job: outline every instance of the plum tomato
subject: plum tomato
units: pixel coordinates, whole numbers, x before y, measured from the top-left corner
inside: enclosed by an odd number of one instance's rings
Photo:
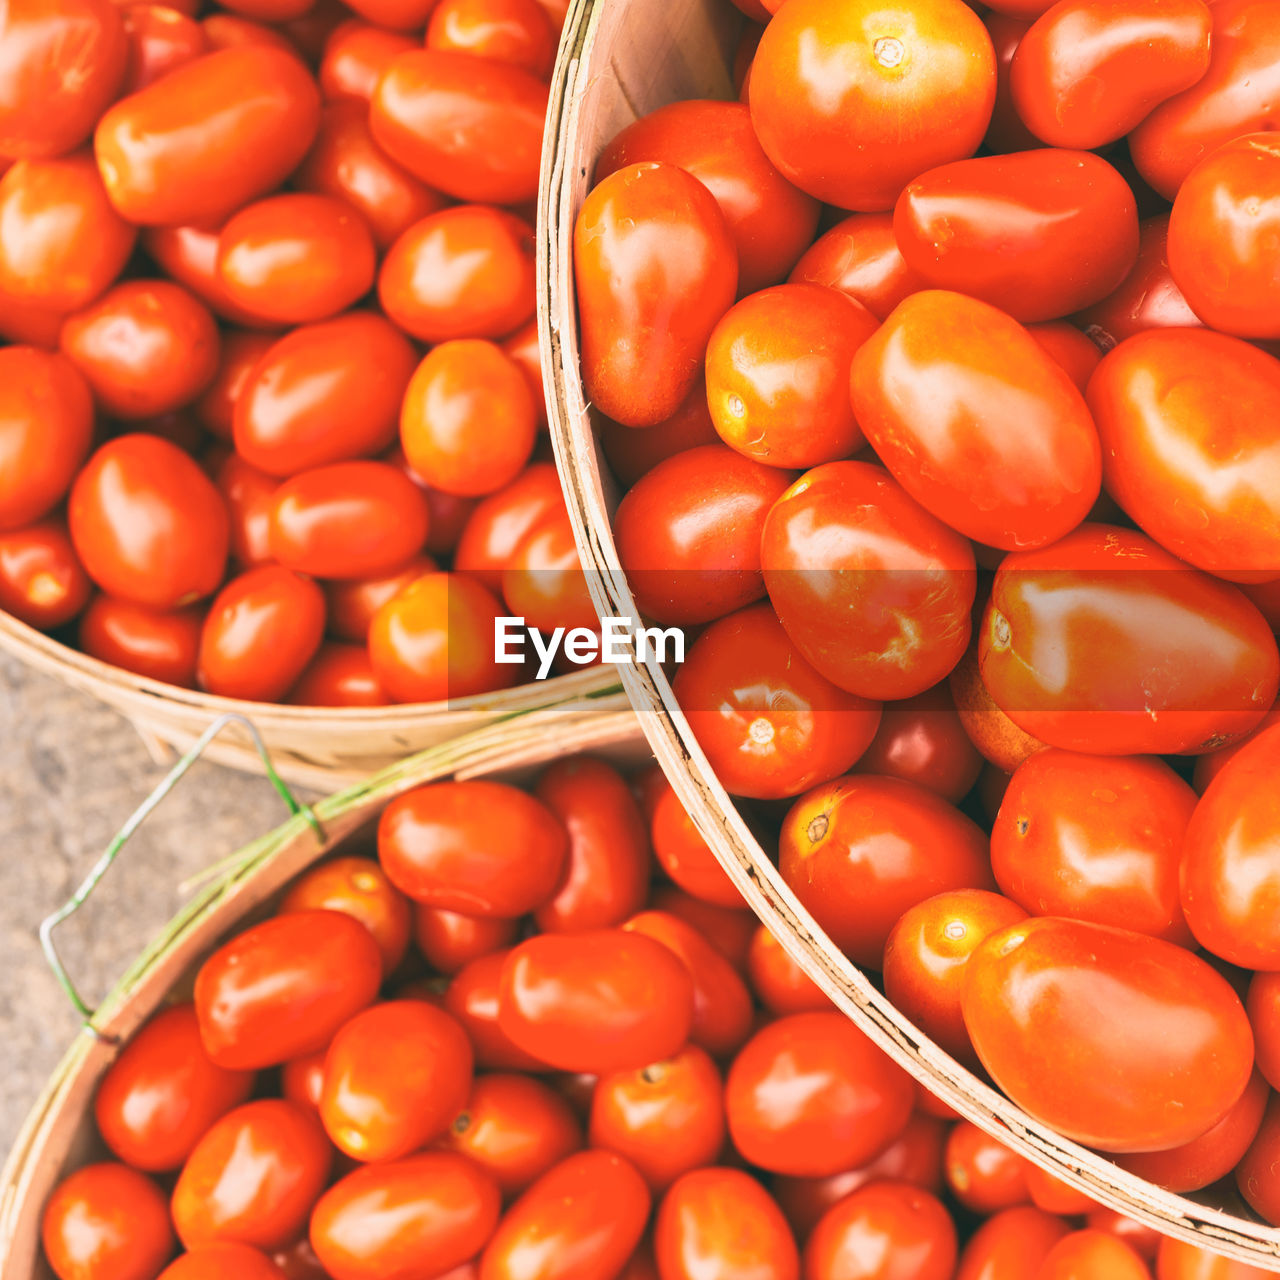
[[[231,1274],[239,1280],[289,1280],[289,1274],[264,1252],[249,1245],[227,1241],[204,1245],[182,1254],[160,1273],[158,1280],[222,1280]]]
[[[367,578],[332,581],[324,584],[327,604],[327,625],[329,634],[339,639],[366,645],[373,618],[382,607],[422,576],[436,571],[436,563],[430,556],[420,555],[412,558],[387,574]]]
[[[142,230],[141,243],[149,257],[170,276],[197,297],[219,317],[233,324],[250,329],[262,329],[267,323],[232,302],[217,272],[218,230],[200,226],[189,225],[180,227],[153,227]]]
[[[761,535],[768,512],[792,479],[786,472],[747,459],[720,443],[686,450],[657,465],[633,486],[617,509],[614,528],[619,558],[641,613],[658,621],[686,625],[709,622],[755,601],[765,593],[761,567]]]
[[[1272,1273],[1173,1237],[1161,1237],[1156,1261],[1157,1280],[1266,1280]]]
[[[620,168],[643,162],[674,164],[702,182],[713,195],[726,219],[738,252],[740,293],[746,295],[783,280],[812,240],[818,224],[820,204],[782,177],[763,153],[752,127],[747,104],[693,99],[662,106],[627,127],[610,142],[597,160],[595,174],[597,182]]]
[[[1020,904],[998,894],[978,889],[958,889],[941,893],[907,909],[894,926],[885,944],[883,966],[884,991],[890,1000],[944,1050],[971,1068],[978,1063],[964,1023],[961,1000],[966,965],[971,955],[989,935],[1027,918],[1027,912]]]
[[[53,516],[33,525],[0,533],[0,608],[30,626],[49,631],[66,624],[84,609],[92,593],[92,586],[63,522]]]
[[[502,574],[501,590],[509,615],[524,619],[525,626],[547,632],[563,626],[566,631],[579,627],[595,633],[600,627],[599,615],[592,601],[568,513],[558,505],[542,517],[518,542]],[[574,665],[566,656],[564,662]]]
[[[434,972],[445,975],[455,974],[472,961],[511,946],[516,940],[520,930],[520,920],[513,918],[468,915],[418,903],[413,903],[413,937],[418,950]]]
[[[1056,1243],[1045,1256],[1036,1274],[1036,1280],[1076,1280],[1087,1275],[1106,1276],[1108,1280],[1150,1280],[1150,1272],[1142,1258],[1130,1245],[1110,1234],[1086,1229],[1071,1232]]]
[[[547,15],[536,0],[441,0],[433,9],[427,28],[425,44],[428,49],[451,50],[505,63],[545,80],[550,74],[556,53],[556,36]]]
[[[697,637],[674,677],[673,690],[690,727],[722,784],[731,794],[760,799],[785,799],[848,771],[870,744],[880,723],[881,705],[844,691],[819,674],[801,656],[766,602],[718,619]]]
[[[221,337],[218,369],[214,378],[194,403],[192,409],[199,422],[208,432],[222,441],[232,441],[235,408],[258,362],[276,343],[277,337],[274,333],[244,329],[225,329]]]
[[[1031,914],[1071,917],[1124,928],[1188,946],[1193,944],[1179,900],[1179,869],[1186,832],[1197,798],[1193,789],[1164,762],[1147,757],[1103,757],[1049,748],[1029,758],[1016,768],[991,831],[992,870],[1003,893]]]
[[[326,1046],[339,1027],[376,997],[382,975],[381,951],[371,932],[350,914],[329,910],[306,910],[271,918],[245,931],[213,953],[202,965],[195,979],[194,998],[204,1050],[216,1064],[233,1069],[253,1069],[279,1064]]]
[[[215,51],[179,67],[143,90],[117,101],[98,121],[94,143],[96,159],[111,202],[128,222],[149,226],[218,225],[231,213],[277,186],[294,169],[310,147],[319,125],[321,98],[310,72],[295,54],[264,45],[248,45]]]
[[[804,1251],[805,1280],[952,1280],[958,1251],[957,1230],[946,1207],[931,1192],[904,1182],[882,1181],[863,1187],[833,1205],[816,1224]]]
[[[962,1250],[955,1280],[1027,1280],[1037,1275],[1037,1269],[1056,1243],[1070,1232],[1071,1226],[1061,1218],[1026,1204],[1002,1211],[983,1222],[969,1239]]]
[[[879,328],[876,319],[866,308],[835,288],[813,284],[786,284],[755,293],[736,304],[713,329],[706,350],[706,387],[711,416],[721,440],[747,457],[777,467],[800,469],[842,459],[856,452],[865,443],[847,393],[854,352]]]
[[[270,539],[271,509],[280,483],[279,479],[247,463],[240,454],[232,451],[211,474],[225,502],[230,523],[230,556],[237,564],[246,569],[271,564]]]
[[[688,815],[675,791],[664,781],[650,818],[652,843],[656,859],[667,876],[687,894],[700,901],[724,908],[738,908],[744,905],[742,895],[720,864]]]
[[[157,3],[130,3],[123,10],[122,15],[130,46],[122,96],[136,92],[173,70],[210,51],[204,28],[194,17]]]
[[[286,701],[292,705],[338,707],[367,707],[388,705],[389,699],[376,678],[366,645],[323,643],[291,690]]]
[[[948,1189],[961,1205],[973,1212],[988,1216],[1004,1209],[1028,1203],[1027,1160],[968,1121],[960,1121],[950,1131],[945,1148],[945,1176]]]
[[[900,1135],[910,1116],[916,1095],[913,1081],[839,1011],[794,1014],[768,1023],[739,1051],[726,1077],[725,1104],[733,1144],[746,1161],[768,1171],[791,1176],[822,1177],[859,1166],[874,1158]]]
[[[985,545],[1006,549],[1041,546],[1064,536],[1084,520],[1101,491],[1101,454],[1097,433],[1084,400],[1067,374],[1018,322],[981,300],[942,290],[926,290],[908,297],[854,356],[851,384],[852,402],[860,427],[883,462],[911,497],[950,527]]]
[[[1234,587],[1191,569],[1140,533],[1107,525],[1086,524],[1051,547],[1008,555],[997,572],[981,630],[979,656],[982,682],[999,708],[1020,727],[1049,745],[1107,756],[1210,751],[1253,729],[1275,700],[1280,668],[1275,638],[1258,610]]]
[[[140,676],[185,688],[195,689],[199,645],[203,622],[203,610],[195,606],[174,610],[159,610],[100,593],[89,603],[80,619],[78,633],[79,646],[86,654]]]
[[[1021,40],[1029,28],[1030,20],[993,10],[983,15],[983,21],[993,44],[997,70],[996,92],[992,116],[984,140],[986,149],[995,154],[1010,154],[1036,148],[1040,143],[1023,122],[1013,103],[1010,85],[1011,64]]]
[[[994,701],[981,680],[976,644],[970,648],[951,673],[948,682],[964,730],[988,764],[988,769],[996,769],[1005,780],[1000,786],[999,795],[1003,795],[1008,777],[1023,761],[1044,748],[1044,744],[1014,723]],[[995,818],[995,807],[989,809],[989,817]]]
[[[638,1068],[676,1053],[689,1036],[694,1012],[694,983],[684,962],[664,944],[632,930],[608,929],[569,935],[542,934],[519,944],[506,956],[500,976],[498,1027],[520,1049],[557,1070],[598,1072]]]
[[[960,0],[918,0],[910,5],[867,0],[835,5],[828,0],[804,0],[778,13],[765,29],[753,63],[748,92],[752,121],[764,151],[783,176],[826,203],[857,211],[887,210],[910,178],[934,166],[974,154],[986,131],[994,102],[996,72],[991,40],[976,13]]]
[[[1161,1151],[1199,1137],[1228,1114],[1246,1088],[1253,1066],[1253,1039],[1243,1007],[1231,986],[1205,961],[1183,948],[1151,937],[1083,921],[1046,917],[1019,922],[988,937],[967,962],[961,1006],[977,1054],[996,1082],[1018,1106],[1071,1139],[1107,1152]]]
[[[746,961],[746,968],[752,989],[759,1003],[775,1016],[828,1009],[830,1001],[826,995],[782,946],[774,935],[764,925],[759,925],[753,934]]]
[[[954,667],[968,645],[977,578],[973,551],[966,540],[924,509],[882,468],[863,462],[843,461],[824,465],[804,475],[773,504],[765,521],[760,550],[765,584],[780,621],[804,658],[823,676],[848,692],[878,700],[911,697],[934,685]]]
[[[196,462],[175,445],[149,434],[128,434],[109,441],[93,454],[72,485],[68,513],[71,538],[89,576],[108,594],[158,609],[172,609],[212,593],[222,580],[228,546],[228,516],[220,494]]]
[[[1273,1088],[1280,1077],[1280,973],[1272,971],[1254,974],[1247,991],[1246,1007],[1254,1031],[1257,1067]]]
[[[601,181],[584,201],[574,228],[574,260],[580,328],[582,378],[591,403],[610,418],[631,427],[651,427],[673,415],[696,381],[711,332],[733,303],[738,287],[738,253],[727,221],[709,188],[672,163],[644,162],[616,170]]]
[[[487,1071],[507,1071],[538,1072],[546,1069],[545,1064],[516,1045],[499,1025],[500,979],[511,949],[498,949],[469,962],[462,967],[447,986],[443,996],[444,1007],[463,1025],[473,1046],[477,1066]]]
[[[1261,1125],[1251,1146],[1235,1169],[1234,1178],[1240,1193],[1251,1208],[1268,1223],[1275,1225],[1280,1221],[1280,1160],[1276,1157],[1280,1146],[1280,1097],[1272,1091]]]
[[[1087,398],[1103,445],[1105,486],[1127,514],[1168,551],[1201,569],[1232,580],[1259,581],[1280,576],[1280,451],[1266,425],[1280,410],[1280,361],[1246,342],[1204,329],[1155,329],[1126,339],[1103,359],[1090,384]]]
[[[974,822],[933,792],[901,779],[857,774],[825,783],[799,798],[785,817],[779,841],[779,872],[836,946],[863,968],[880,969],[887,940],[902,913],[933,896],[954,889],[995,889],[988,860],[987,837]]]
[[[1162,1236],[1155,1228],[1108,1208],[1099,1205],[1089,1210],[1085,1218],[1085,1224],[1088,1228],[1101,1231],[1115,1236],[1131,1246],[1149,1265],[1154,1264]]]
[[[1120,285],[1136,262],[1139,242],[1137,209],[1132,191],[1115,167],[1089,152],[1048,148],[1007,155],[962,160],[925,172],[908,184],[896,203],[893,223],[897,242],[907,264],[933,288],[957,291],[989,303],[1024,323],[1060,318],[1100,300]]]
[[[624,486],[629,487],[660,463],[677,454],[718,440],[707,402],[705,379],[700,375],[679,407],[670,417],[655,425],[639,430],[628,427],[600,415],[597,421],[597,435],[610,468]]]
[[[504,567],[523,538],[550,512],[563,509],[564,502],[554,464],[535,461],[506,486],[482,499],[468,515],[457,542],[454,554],[454,569],[475,578],[492,591],[500,591]]]
[[[1027,330],[1045,352],[1065,370],[1082,395],[1086,392],[1089,381],[1103,354],[1091,338],[1073,324],[1063,321],[1030,325]]]
[[[1202,0],[1059,0],[1022,36],[1011,65],[1010,84],[1013,104],[1030,131],[1049,146],[1090,150],[1112,143],[1141,123],[1160,103],[1194,86],[1210,67],[1211,11]]]

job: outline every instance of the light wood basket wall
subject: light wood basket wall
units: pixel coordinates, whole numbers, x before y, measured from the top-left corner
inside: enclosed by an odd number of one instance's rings
[[[326,836],[321,840],[302,817],[296,817],[246,850],[247,872],[235,875],[184,921],[164,946],[145,955],[98,1010],[93,1022],[100,1035],[85,1031],[73,1045],[28,1116],[0,1177],[0,1280],[55,1280],[40,1250],[40,1222],[44,1204],[57,1182],[75,1168],[108,1155],[96,1133],[91,1106],[99,1080],[125,1043],[173,993],[188,994],[197,966],[222,940],[279,895],[289,881],[318,860],[356,844],[365,848],[380,812],[391,799],[416,786],[443,778],[495,777],[522,783],[552,760],[580,752],[597,754],[626,767],[652,758],[629,710],[564,718],[553,735],[533,721],[481,731],[442,750],[429,751],[361,787],[315,806]]]
[[[556,455],[575,532],[600,614],[637,617],[638,612],[621,570],[610,527],[618,491],[596,442],[581,379],[572,262],[572,228],[602,147],[623,127],[662,104],[690,97],[732,98],[731,59],[741,23],[727,0],[573,0],[553,80],[542,168],[538,231],[538,289],[543,368]],[[699,829],[757,914],[802,967],[858,1026],[938,1096],[984,1130],[1096,1200],[1169,1234],[1265,1269],[1280,1273],[1280,1230],[1258,1222],[1240,1199],[1214,1205],[1166,1192],[1049,1130],[965,1069],[921,1032],[833,945],[783,881],[701,753],[660,666],[652,662],[621,670],[623,682],[655,754]]]

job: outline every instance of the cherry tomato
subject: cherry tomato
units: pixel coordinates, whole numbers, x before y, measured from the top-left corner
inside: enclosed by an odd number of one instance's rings
[[[324,634],[325,618],[324,594],[314,582],[279,566],[267,564],[234,578],[215,596],[203,625],[198,662],[199,686],[216,695],[262,702],[278,701],[293,686],[318,649]]]
[[[204,29],[194,18],[163,4],[128,4],[123,10],[122,16],[130,45],[128,63],[122,88],[125,94],[137,92],[169,72],[195,59],[209,50]]]
[[[581,338],[581,370],[588,398],[600,411],[631,428],[655,425],[674,414],[697,379],[711,332],[733,302],[738,286],[737,251],[729,225],[710,190],[675,164],[646,162],[619,169],[606,176],[583,202],[574,229],[574,259]]]
[[[791,271],[790,281],[825,285],[846,294],[882,321],[908,295],[925,287],[924,281],[908,266],[899,249],[893,230],[893,216],[887,212],[854,214],[829,229],[804,252]]]
[[[333,103],[349,97],[367,105],[361,116],[366,125],[368,117],[367,104],[373,96],[378,80],[395,57],[419,46],[411,36],[357,19],[341,22],[327,39],[318,71],[318,80],[326,102]]]
[[[554,466],[549,463],[532,463],[502,489],[484,498],[469,515],[458,540],[454,557],[454,569],[476,578],[493,592],[501,589],[503,571],[515,549],[529,531],[550,512],[563,509],[563,499]]]
[[[1194,85],[1158,106],[1131,132],[1129,141],[1132,158],[1143,179],[1163,197],[1172,200],[1185,177],[1202,158],[1217,147],[1240,135],[1270,129],[1277,123],[1275,108],[1280,87],[1280,12],[1264,0],[1217,0],[1210,7],[1212,24],[1209,69]]]
[[[480,1257],[479,1280],[613,1280],[639,1244],[648,1218],[650,1203],[649,1191],[636,1169],[626,1160],[611,1152],[592,1150],[572,1154],[540,1177],[508,1211]]]
[[[940,684],[912,697],[887,704],[872,744],[858,757],[858,771],[895,777],[923,786],[955,804],[973,789],[981,770],[982,758],[965,731],[948,686]]]
[[[597,421],[597,435],[612,472],[624,486],[629,487],[663,461],[680,453],[705,444],[716,443],[718,439],[708,408],[704,378],[700,375],[681,405],[670,417],[655,425],[638,430],[614,422],[601,415]]]
[[[486,1070],[533,1072],[544,1070],[545,1066],[540,1060],[517,1046],[503,1030],[499,1022],[500,978],[510,951],[505,949],[491,952],[466,964],[449,984],[444,994],[444,1007],[464,1026],[473,1045],[477,1065]]]
[[[1271,1273],[1172,1237],[1163,1237],[1160,1241],[1157,1262],[1157,1280],[1265,1280]]]
[[[1235,588],[1192,570],[1138,532],[1088,523],[1052,547],[1007,556],[997,572],[980,637],[979,661],[983,683],[999,707],[1021,728],[1055,747],[1106,755],[1205,751],[1220,746],[1252,729],[1274,702],[1280,669],[1275,640],[1261,615]]]
[[[394,159],[418,177],[458,200],[512,204],[535,197],[548,87],[530,72],[502,61],[458,51],[427,48],[407,52],[394,57],[379,80],[371,102],[370,125],[375,141]]]
[[[423,957],[434,971],[443,974],[454,974],[472,961],[509,946],[515,941],[519,930],[518,920],[508,918],[473,916],[416,903],[413,910],[413,930],[415,942]]]
[[[959,0],[925,0],[910,6],[867,0],[835,8],[821,0],[804,0],[771,20],[757,50],[749,85],[751,118],[763,149],[782,174],[806,192],[841,208],[868,211],[887,210],[907,182],[923,170],[973,154],[985,134],[994,103],[996,72],[991,40],[977,15]]]
[[[1003,892],[1030,913],[1070,917],[1122,927],[1190,947],[1192,940],[1179,900],[1179,868],[1185,833],[1198,797],[1190,786],[1161,761],[1143,757],[1101,757],[1051,749],[1033,755],[1016,769],[991,832],[992,870]]]
[[[504,613],[498,602],[485,587],[461,574],[426,573],[400,591],[376,611],[369,628],[369,651],[376,678],[393,700],[400,702],[429,702],[466,697],[509,687],[518,681],[519,666],[497,664],[494,655],[495,620]]]
[[[501,1212],[501,1194],[494,1180],[470,1160],[450,1152],[435,1151],[418,1154],[399,1161],[363,1167],[336,1182],[320,1199],[311,1218],[310,1239],[319,1261],[333,1280],[388,1280],[392,1277],[441,1274],[475,1256],[493,1234]]]
[[[885,993],[894,1004],[932,1038],[945,1051],[967,1065],[977,1065],[961,1009],[961,997],[968,959],[989,935],[1026,918],[1027,913],[1020,904],[985,890],[959,889],[939,894],[907,909],[894,926],[885,945],[883,967]]]
[[[352,916],[340,911],[308,909],[269,919],[249,929],[221,947],[203,963],[196,977],[194,997],[204,1051],[218,1065],[234,1069],[253,1069],[278,1064],[324,1047],[341,1025],[375,998],[382,978],[381,949],[371,933]]]
[[[636,1068],[674,1054],[689,1036],[694,1012],[694,982],[685,963],[664,944],[634,931],[611,929],[568,935],[543,934],[526,940],[510,952],[502,968],[499,999],[499,1028],[519,1047],[554,1069],[599,1072]]]
[[[114,1163],[98,1163],[82,1166],[59,1183],[45,1205],[41,1225],[41,1236],[46,1258],[59,1280],[153,1280],[174,1251],[174,1240],[165,1195],[153,1181],[130,1167]]]
[[[1099,495],[1101,458],[1097,435],[1082,397],[1066,374],[1020,325],[982,301],[948,291],[920,291],[901,304],[854,358],[851,387],[855,414],[870,443],[906,491],[932,514],[978,542],[1006,549],[1037,546],[1056,540],[1080,524]]]
[[[1060,1218],[1031,1206],[1020,1206],[997,1213],[979,1226],[962,1251],[955,1280],[1030,1280],[1055,1244],[1069,1233],[1071,1227]]]
[[[726,1079],[725,1104],[733,1144],[746,1161],[772,1173],[821,1178],[865,1163],[879,1154],[901,1134],[913,1109],[915,1090],[911,1079],[839,1011],[794,1014],[771,1022],[757,1032],[736,1057]]]
[[[313,867],[294,881],[278,907],[278,914],[312,910],[336,910],[351,916],[365,926],[381,949],[383,975],[389,974],[397,967],[407,951],[412,926],[410,904],[391,883],[378,863],[368,857],[346,856],[331,859]]]
[[[91,154],[85,150],[61,158],[18,161],[0,179],[0,290],[22,303],[67,313],[88,306],[117,278],[133,251],[137,230],[120,218],[109,202]]]
[[[812,240],[818,221],[820,205],[781,176],[759,146],[746,103],[692,100],[666,104],[627,127],[604,149],[596,163],[596,181],[635,163],[655,162],[675,165],[699,180],[716,198],[739,254],[739,293],[747,295],[783,279]]]
[[[653,850],[662,870],[682,889],[696,899],[724,908],[742,907],[742,895],[718,861],[688,815],[676,793],[664,781],[663,790],[655,805],[650,819]]]
[[[389,573],[376,577],[334,581],[325,584],[328,631],[339,639],[366,644],[373,618],[382,607],[422,576],[436,571],[435,562],[428,556],[416,556]]]
[[[95,452],[75,480],[68,508],[70,532],[78,554],[91,578],[108,594],[158,609],[172,609],[213,592],[222,580],[228,544],[228,517],[221,496],[196,462],[174,445],[153,435],[129,434],[110,441]]]
[[[203,610],[195,607],[170,611],[158,610],[107,595],[99,595],[88,604],[80,620],[78,637],[80,649],[91,656],[141,676],[186,688],[195,689],[198,651],[203,622]]]
[[[966,1025],[983,1065],[1015,1103],[1070,1138],[1107,1152],[1162,1151],[1200,1136],[1230,1111],[1247,1085],[1253,1062],[1253,1041],[1242,1005],[1228,983],[1205,961],[1175,945],[1139,934],[1085,922],[1046,917],[1024,921],[991,935],[968,960],[962,1003]],[[1164,1046],[1153,1056],[1152,1044]]]
[[[54,156],[69,152],[88,138],[98,118],[115,97],[123,81],[130,50],[120,10],[105,0],[14,0],[7,6],[0,55],[0,156],[12,158]]]
[[[450,50],[508,64],[528,72],[541,80],[548,78],[555,58],[556,38],[547,16],[536,0],[442,0],[434,8],[426,31],[426,48],[436,50]]]
[[[1028,326],[1028,331],[1045,352],[1062,367],[1083,395],[1093,373],[1102,357],[1102,353],[1092,340],[1072,324],[1061,321]]]
[[[619,558],[641,612],[661,622],[687,625],[714,620],[763,596],[760,537],[770,508],[788,487],[789,474],[742,457],[723,445],[708,445],[682,452],[657,465],[634,485],[616,510],[614,529]]]
[[[825,1010],[831,1001],[766,928],[761,924],[753,935],[747,958],[747,970],[752,988],[759,1002],[773,1014],[779,1016],[787,1014]]]
[[[861,967],[880,969],[887,939],[899,918],[911,907],[949,889],[995,889],[989,866],[986,835],[968,818],[931,791],[896,778],[856,775],[827,782],[798,799],[785,818],[779,842],[779,872],[833,942]]]
[[[907,1183],[884,1181],[857,1190],[827,1211],[810,1236],[804,1252],[805,1280],[952,1280],[958,1249],[956,1229],[946,1208],[933,1194]]]
[[[210,311],[188,291],[167,281],[135,280],[115,286],[92,305],[68,317],[62,331],[61,348],[86,378],[100,406],[114,417],[129,420],[152,417],[186,405],[207,388],[218,370],[220,336]]]
[[[808,664],[793,645],[768,604],[758,604],[718,620],[698,636],[678,670],[673,687],[681,708],[720,781],[732,794],[764,799],[787,798],[847,771],[869,746],[880,723],[881,705],[838,688]]]
[[[240,1280],[286,1280],[286,1272],[263,1252],[248,1245],[229,1242],[221,1242],[203,1246],[181,1255],[162,1272],[158,1280],[224,1280],[231,1275]]]
[[[654,1227],[654,1248],[662,1280],[798,1280],[800,1272],[799,1254],[784,1215],[768,1192],[746,1172],[736,1168],[704,1167],[685,1174],[672,1185],[662,1201]]]

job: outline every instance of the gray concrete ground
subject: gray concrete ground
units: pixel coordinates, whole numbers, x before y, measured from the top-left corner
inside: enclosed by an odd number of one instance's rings
[[[128,723],[106,707],[7,658],[0,658],[0,981],[0,1157],[7,1153],[25,1112],[77,1030],[79,1020],[44,962],[35,933],[40,919],[63,903],[129,814],[163,775]],[[181,903],[180,882],[275,825],[286,816],[281,800],[266,781],[201,763],[195,767],[138,832],[85,908],[59,929],[60,949],[77,984],[90,1002],[105,993],[146,941],[156,934]]]

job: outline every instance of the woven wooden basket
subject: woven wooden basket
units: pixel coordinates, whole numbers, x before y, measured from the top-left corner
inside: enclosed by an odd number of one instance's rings
[[[107,1155],[95,1130],[91,1106],[98,1082],[125,1043],[174,991],[188,989],[199,963],[221,940],[276,897],[293,877],[321,858],[356,842],[367,848],[378,817],[388,801],[417,785],[447,777],[494,777],[523,782],[550,760],[580,752],[593,752],[624,766],[650,759],[646,743],[629,711],[563,717],[553,735],[533,720],[485,730],[419,754],[356,787],[317,803],[311,811],[324,836],[318,834],[306,815],[299,815],[238,853],[218,882],[205,890],[171,925],[163,940],[147,949],[93,1015],[92,1023],[71,1047],[27,1118],[0,1177],[0,1280],[55,1280],[40,1251],[40,1222],[44,1203],[57,1182],[76,1167]]]
[[[528,714],[552,721],[597,705],[601,711],[619,710],[627,704],[612,668],[598,667],[494,693],[435,703],[396,705],[378,708],[316,708],[247,702],[184,689],[133,674],[68,647],[0,611],[0,650],[116,709],[132,723],[158,761],[183,752],[220,716],[232,711],[253,718],[282,777],[324,794],[355,783],[407,756],[514,716]],[[209,746],[208,758],[233,768],[261,773],[260,758],[246,735],[235,730]]]
[[[543,367],[554,446],[574,528],[597,607],[602,615],[639,616],[618,560],[610,521],[619,494],[594,437],[592,416],[581,381],[572,261],[572,229],[600,152],[619,130],[660,105],[687,98],[732,98],[731,61],[742,22],[727,0],[573,0],[552,85],[539,205],[538,264]],[[1280,1272],[1280,1230],[1260,1223],[1239,1198],[1216,1204],[1166,1192],[1047,1129],[952,1059],[918,1029],[834,946],[788,888],[701,753],[660,666],[652,661],[620,671],[640,724],[665,772],[696,824],[759,917],[838,1006],[900,1064],[968,1119],[1050,1172],[1099,1201],[1160,1230],[1267,1270]]]

